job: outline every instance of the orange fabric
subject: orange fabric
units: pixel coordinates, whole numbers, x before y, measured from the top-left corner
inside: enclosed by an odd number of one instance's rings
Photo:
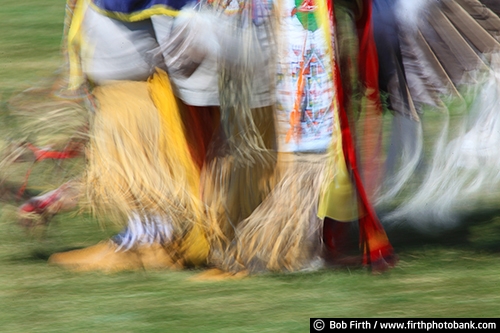
[[[305,82],[304,79],[305,52],[305,50],[307,39],[305,37],[302,53],[303,58],[300,65],[300,70],[297,85],[298,85],[297,94],[295,100],[294,107],[290,115],[290,128],[286,136],[286,143],[290,142],[290,141],[293,136],[296,141],[300,141],[301,129],[301,106],[303,97],[304,87]]]
[[[381,151],[382,129],[382,114],[383,110],[380,98],[378,75],[379,68],[377,51],[373,33],[372,18],[372,0],[363,0],[363,5],[360,18],[356,21],[357,25],[359,45],[358,66],[360,79],[364,86],[365,90],[366,103],[364,110],[363,139],[361,143],[362,156],[361,165],[363,172],[363,178],[368,197],[373,198],[375,192],[379,185],[381,177],[381,161],[380,157]]]

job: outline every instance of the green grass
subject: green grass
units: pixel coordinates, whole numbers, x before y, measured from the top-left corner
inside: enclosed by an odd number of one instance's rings
[[[40,79],[51,74],[56,69],[60,62],[59,52],[62,34],[65,5],[65,0],[38,1],[30,0],[25,1],[3,0],[2,5],[0,27],[0,88],[2,92],[15,90],[29,87],[35,79]]]
[[[211,282],[196,282],[188,280],[199,271],[126,272],[109,275],[98,273],[72,273],[46,265],[48,256],[55,252],[92,245],[113,235],[118,230],[112,226],[104,230],[89,216],[70,213],[58,215],[47,229],[35,234],[28,234],[16,224],[16,208],[20,204],[13,199],[0,205],[0,332],[308,332],[309,317],[500,317],[500,259],[498,253],[500,241],[500,219],[497,211],[473,213],[459,229],[427,237],[402,228],[387,231],[400,257],[398,266],[386,274],[373,276],[365,270],[328,270],[311,273],[263,275],[237,281]],[[26,1],[3,0],[0,15],[0,91],[3,100],[13,92],[24,89],[53,73],[61,61],[59,53],[64,7],[64,0]],[[34,169],[28,188],[34,192],[49,189],[58,171],[50,161]],[[28,166],[21,164],[12,174],[11,181],[20,182]]]

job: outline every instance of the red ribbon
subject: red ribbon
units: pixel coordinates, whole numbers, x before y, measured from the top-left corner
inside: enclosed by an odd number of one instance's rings
[[[395,265],[397,258],[384,230],[369,200],[357,166],[356,154],[355,147],[347,113],[344,106],[344,99],[341,74],[338,63],[335,59],[334,64],[334,77],[336,84],[338,108],[339,117],[342,139],[343,150],[347,166],[351,173],[357,192],[361,208],[366,214],[359,219],[360,233],[360,241],[363,252],[363,264],[371,266],[372,271],[381,271]],[[357,24],[359,43],[359,54],[360,76],[366,87],[376,88],[369,98],[379,98],[378,83],[378,59],[374,42],[371,18],[372,3],[371,0],[364,0],[362,14]],[[329,3],[329,12],[335,27],[335,18],[332,8]]]
[[[67,145],[63,151],[58,151],[36,147],[30,143],[26,143],[26,147],[32,151],[35,157],[33,164],[28,170],[25,176],[24,181],[18,193],[18,198],[20,198],[24,192],[27,186],[28,180],[32,170],[33,165],[37,162],[47,159],[66,159],[73,158],[79,156],[81,152],[78,148],[73,145]]]
[[[30,143],[25,144],[30,150],[34,153],[36,162],[41,161],[47,159],[67,159],[76,157],[80,154],[79,150],[72,147],[68,146],[62,151],[58,151],[36,147]]]

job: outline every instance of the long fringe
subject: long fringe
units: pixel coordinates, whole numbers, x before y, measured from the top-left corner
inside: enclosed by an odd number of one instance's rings
[[[159,73],[148,82],[117,82],[99,87],[94,91],[100,107],[94,119],[88,155],[89,162],[86,178],[87,197],[90,208],[100,216],[105,215],[116,221],[123,222],[134,213],[156,216],[168,216],[172,224],[174,235],[183,234],[201,219],[202,205],[199,199],[198,170],[190,156],[175,100],[165,73]]]
[[[274,68],[273,51],[275,41],[273,23],[271,19],[265,19],[263,32],[252,23],[252,9],[246,7],[234,20],[225,20],[225,33],[221,42],[219,65],[219,95],[221,114],[221,125],[226,138],[227,148],[234,158],[234,163],[244,165],[251,165],[267,163],[269,159],[266,143],[259,133],[258,124],[254,121],[253,108],[263,105],[258,99],[256,92],[263,87],[256,87],[257,81],[261,84],[268,84],[268,91],[271,96],[274,89],[272,80],[257,80],[256,73],[267,75],[261,69],[270,63],[269,68]]]
[[[257,133],[261,138],[266,149],[264,152],[256,151],[252,152],[263,163],[247,164],[238,163],[237,158],[232,155],[224,132],[221,130],[209,149],[206,165],[202,174],[202,196],[209,209],[210,218],[206,219],[212,224],[207,228],[211,231],[212,256],[213,260],[220,261],[228,245],[232,241],[239,223],[251,214],[269,194],[275,183],[276,154],[275,145],[276,138],[274,112],[272,107],[252,109],[252,120],[257,126]]]
[[[253,273],[266,270],[273,271],[296,271],[310,267],[318,254],[320,243],[322,222],[317,216],[317,208],[328,158],[326,154],[317,155],[313,154],[298,155],[290,154],[282,154],[279,162],[278,175],[279,181],[270,194],[254,212],[237,227],[235,237],[228,250],[222,265],[225,270],[236,271],[245,269]]]

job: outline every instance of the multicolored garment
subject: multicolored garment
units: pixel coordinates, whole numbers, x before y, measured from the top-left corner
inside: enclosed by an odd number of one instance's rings
[[[123,21],[139,21],[147,19],[154,15],[163,15],[174,16],[178,15],[179,11],[187,5],[193,2],[189,0],[148,0],[144,1],[128,0],[91,0],[93,5],[98,11],[107,16]]]
[[[360,243],[363,253],[363,263],[376,270],[383,270],[395,264],[396,259],[384,230],[371,206],[358,168],[353,115],[362,113],[352,109],[351,97],[352,89],[341,60],[356,59],[356,67],[360,68],[361,83],[370,102],[376,102],[379,96],[376,78],[371,74],[376,73],[376,55],[370,28],[371,2],[363,2],[367,6],[349,16],[352,20],[359,12],[363,13],[359,21],[352,24],[350,34],[354,35],[359,47],[354,54],[344,47],[337,52],[336,37],[341,40],[346,36],[340,35],[333,9],[327,1],[304,1],[299,3],[286,0],[278,2],[277,24],[278,102],[277,112],[279,139],[278,172],[276,176],[276,184],[271,192],[247,219],[243,220],[236,228],[236,239],[227,252],[224,268],[232,271],[248,270],[252,272],[267,271],[295,271],[317,267],[318,259],[322,254],[321,232],[324,218],[331,217],[344,222],[360,220]],[[356,4],[345,3],[338,5],[350,8]],[[373,105],[375,112],[382,110],[376,108],[381,103]]]
[[[286,131],[282,131],[279,141],[280,151],[287,152],[325,151],[330,145],[334,124],[334,107],[333,103],[335,92],[332,76],[333,71],[332,60],[328,44],[324,41],[329,40],[329,36],[325,36],[325,30],[319,27],[315,14],[317,7],[312,1],[285,1],[281,13],[282,21],[279,27],[280,44],[277,74],[277,111],[280,125],[286,128]]]

